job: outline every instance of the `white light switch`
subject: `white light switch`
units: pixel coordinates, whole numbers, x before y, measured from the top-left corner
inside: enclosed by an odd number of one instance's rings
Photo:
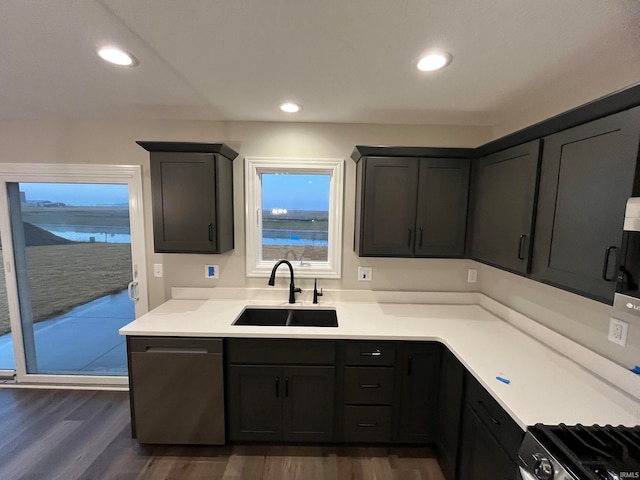
[[[154,264],[153,269],[153,271],[154,277],[158,277],[159,278],[163,277],[163,264]]]

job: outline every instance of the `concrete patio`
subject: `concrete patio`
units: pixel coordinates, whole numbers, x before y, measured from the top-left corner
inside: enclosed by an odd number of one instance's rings
[[[80,375],[127,375],[126,349],[124,337],[118,334],[118,329],[135,319],[134,306],[125,290],[116,294],[105,296],[73,309],[60,316],[34,324],[34,330],[38,371],[28,373]],[[0,369],[14,369],[15,363],[11,334],[0,335]]]

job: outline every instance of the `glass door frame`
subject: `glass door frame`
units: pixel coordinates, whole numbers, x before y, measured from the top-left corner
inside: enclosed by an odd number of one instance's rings
[[[48,183],[100,183],[128,184],[131,239],[132,280],[137,283],[136,288],[135,317],[137,318],[148,311],[148,293],[141,165],[35,164],[0,163],[0,235],[3,240],[2,252],[5,272],[8,304],[16,367],[15,378],[18,383],[44,383],[54,385],[72,384],[77,385],[124,386],[128,385],[128,376],[103,376],[32,374],[27,373],[20,313],[13,244],[13,236],[11,230],[7,183],[43,182]]]

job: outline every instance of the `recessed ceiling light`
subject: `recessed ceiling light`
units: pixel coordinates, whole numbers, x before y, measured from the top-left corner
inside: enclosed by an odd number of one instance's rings
[[[425,72],[438,70],[443,68],[451,62],[452,58],[451,54],[447,53],[432,53],[423,57],[418,61],[417,68],[421,71],[425,71]]]
[[[136,66],[138,63],[136,59],[130,54],[118,48],[114,47],[106,47],[98,50],[98,55],[103,59],[108,62],[118,65],[123,66]]]
[[[302,108],[301,105],[294,103],[282,103],[284,104],[280,105],[280,109],[284,112],[289,113],[295,113],[299,112]]]

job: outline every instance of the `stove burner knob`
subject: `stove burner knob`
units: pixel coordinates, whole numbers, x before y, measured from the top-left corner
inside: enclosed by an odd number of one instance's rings
[[[533,472],[536,479],[543,480],[552,480],[554,475],[553,468],[551,462],[545,457],[539,454],[534,454],[533,457],[535,461],[533,468]]]

